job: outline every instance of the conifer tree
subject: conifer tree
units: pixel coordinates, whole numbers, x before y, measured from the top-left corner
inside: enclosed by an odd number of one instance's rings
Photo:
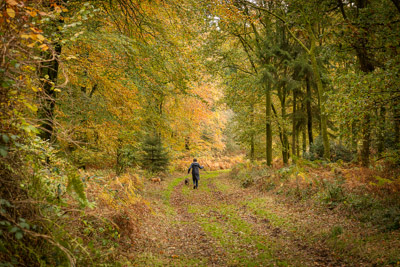
[[[156,136],[147,136],[144,141],[142,147],[143,153],[142,160],[141,164],[144,169],[148,170],[153,173],[156,173],[164,171],[169,162],[169,158],[168,153],[162,145],[161,139]]]

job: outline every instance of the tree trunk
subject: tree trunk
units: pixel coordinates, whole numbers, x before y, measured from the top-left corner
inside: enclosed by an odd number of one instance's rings
[[[190,149],[190,136],[189,138],[188,136],[184,138],[185,148],[185,150],[189,151]]]
[[[272,131],[271,122],[272,118],[271,113],[271,83],[269,80],[266,87],[265,95],[266,93],[266,162],[268,166],[272,166]]]
[[[250,143],[250,158],[251,162],[253,162],[255,158],[255,147],[254,140],[254,136],[252,133]]]
[[[283,130],[282,136],[283,135],[282,150],[283,162],[286,166],[289,162],[289,150],[290,150],[289,146],[288,137],[285,129],[283,129]]]
[[[355,121],[353,121],[351,125],[351,135],[352,149],[353,151],[357,151],[358,149],[358,141],[357,143],[358,137],[358,133],[357,122]]]
[[[307,142],[306,137],[307,135],[306,130],[306,126],[304,125],[302,129],[303,129],[302,134],[302,156],[304,157],[305,154],[307,149]]]
[[[385,138],[384,129],[385,131],[386,121],[386,109],[385,107],[381,107],[380,109],[380,113],[378,115],[381,119],[380,118],[379,125],[377,131],[378,131],[377,136],[378,134],[377,147],[377,151],[379,155],[384,151]]]
[[[293,105],[292,122],[292,160],[294,164],[296,152],[296,134],[297,136],[296,127],[296,105],[297,107],[296,98],[296,90],[293,90]]]
[[[298,128],[296,132],[296,155],[298,159],[300,156],[300,141],[299,143],[300,139],[300,128]]]
[[[42,67],[40,68],[41,78],[45,80],[43,87],[43,93],[44,91],[43,99],[44,101],[41,105],[41,109],[38,113],[41,121],[41,130],[40,137],[45,140],[53,140],[54,115],[54,111],[56,98],[56,92],[54,91],[54,87],[57,83],[57,81],[59,66],[58,58],[61,53],[61,45],[57,44],[55,46],[55,55],[49,54],[48,57],[50,59],[54,57],[54,59],[48,62],[43,63]]]
[[[400,108],[397,108],[395,104],[394,111],[394,140],[396,148],[400,148]]]
[[[307,74],[306,81],[306,86],[307,96],[306,100],[307,118],[307,126],[308,132],[309,146],[311,146],[313,142],[312,123],[312,118],[311,103],[312,97],[310,84],[310,80],[308,75]]]
[[[285,125],[282,125],[282,150],[283,162],[286,166],[288,164],[289,160],[289,154],[290,150],[289,147],[289,143],[287,134],[286,130]],[[285,101],[283,101],[281,105],[281,110],[283,121],[286,117],[286,110]]]
[[[363,136],[362,144],[361,157],[362,164],[364,167],[368,167],[369,165],[369,160],[370,150],[369,152],[370,146],[370,135],[371,131],[370,130],[370,115],[368,114],[367,113],[364,117],[362,134]]]
[[[316,42],[312,28],[310,24],[308,24],[308,30],[310,38],[310,42],[311,46],[310,47],[309,54],[311,62],[315,81],[317,86],[319,99],[320,99],[319,110],[320,110],[321,132],[323,140],[324,152],[324,157],[326,160],[330,160],[330,150],[328,133],[327,126],[327,118],[325,110],[325,105],[326,99],[325,92],[320,75],[318,66],[316,58],[316,54],[315,50],[316,46],[315,42]]]
[[[253,162],[255,159],[255,143],[254,128],[254,106],[253,103],[251,107],[250,124],[250,160]]]

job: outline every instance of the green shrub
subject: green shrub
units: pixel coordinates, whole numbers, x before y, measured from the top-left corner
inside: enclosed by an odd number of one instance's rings
[[[350,162],[354,160],[355,154],[350,150],[343,145],[342,144],[331,141],[330,144],[331,157],[330,160],[334,162],[341,160],[345,162]],[[304,157],[307,159],[312,161],[325,159],[323,157],[324,152],[323,141],[321,136],[318,136],[315,140],[310,147],[310,150],[306,153]]]
[[[3,158],[0,164],[0,263],[27,266],[65,266],[74,261],[72,255],[76,241],[65,230],[63,223],[68,223],[65,213],[61,212],[61,208],[67,205],[65,199],[66,195],[72,196],[81,204],[86,205],[87,201],[84,190],[84,186],[77,170],[67,161],[59,156],[56,150],[47,142],[40,139],[26,136],[24,141],[20,140],[9,146],[7,158]]]
[[[400,229],[400,205],[391,201],[385,201],[376,199],[374,196],[360,192],[361,193],[356,194],[352,193],[347,195],[346,202],[348,210],[359,220],[363,222],[369,222],[373,224],[378,226],[382,231],[391,231],[395,230]]]
[[[320,194],[320,199],[331,208],[335,207],[340,203],[346,200],[346,196],[344,191],[343,188],[344,181],[343,177],[339,176],[333,182],[325,180],[324,179],[322,183],[323,187],[322,191]]]
[[[116,170],[116,174],[119,175],[126,171],[126,169],[130,167],[134,167],[138,165],[138,157],[136,153],[136,149],[133,146],[129,145],[125,145],[125,146],[118,150],[117,153]]]

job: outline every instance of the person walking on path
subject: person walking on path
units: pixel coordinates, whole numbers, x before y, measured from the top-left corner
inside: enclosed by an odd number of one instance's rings
[[[196,157],[191,164],[188,170],[188,174],[189,174],[191,169],[192,169],[192,172],[193,186],[194,184],[193,189],[199,188],[198,187],[198,182],[200,178],[199,169],[201,169],[205,168],[198,163]]]

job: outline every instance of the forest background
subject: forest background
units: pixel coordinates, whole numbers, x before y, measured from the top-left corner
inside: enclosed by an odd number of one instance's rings
[[[328,168],[342,178],[343,168],[351,174],[347,185],[362,184],[370,194],[367,198],[376,199],[390,207],[384,229],[400,229],[400,206],[396,195],[400,188],[399,166],[400,162],[400,2],[396,0],[370,0],[204,1],[180,0],[43,1],[1,0],[0,5],[1,39],[0,84],[1,133],[0,144],[1,165],[0,192],[0,261],[5,264],[67,262],[72,265],[85,262],[90,255],[92,261],[101,261],[101,241],[81,236],[82,231],[99,224],[111,241],[122,237],[117,229],[129,225],[132,233],[140,230],[140,215],[149,209],[139,192],[144,180],[185,170],[193,157],[201,158],[208,170],[236,168],[238,178],[244,186],[273,187],[291,176],[299,190],[310,181],[298,181],[307,172]],[[71,231],[66,214],[80,227]],[[260,169],[273,171],[278,176],[259,175]]]

